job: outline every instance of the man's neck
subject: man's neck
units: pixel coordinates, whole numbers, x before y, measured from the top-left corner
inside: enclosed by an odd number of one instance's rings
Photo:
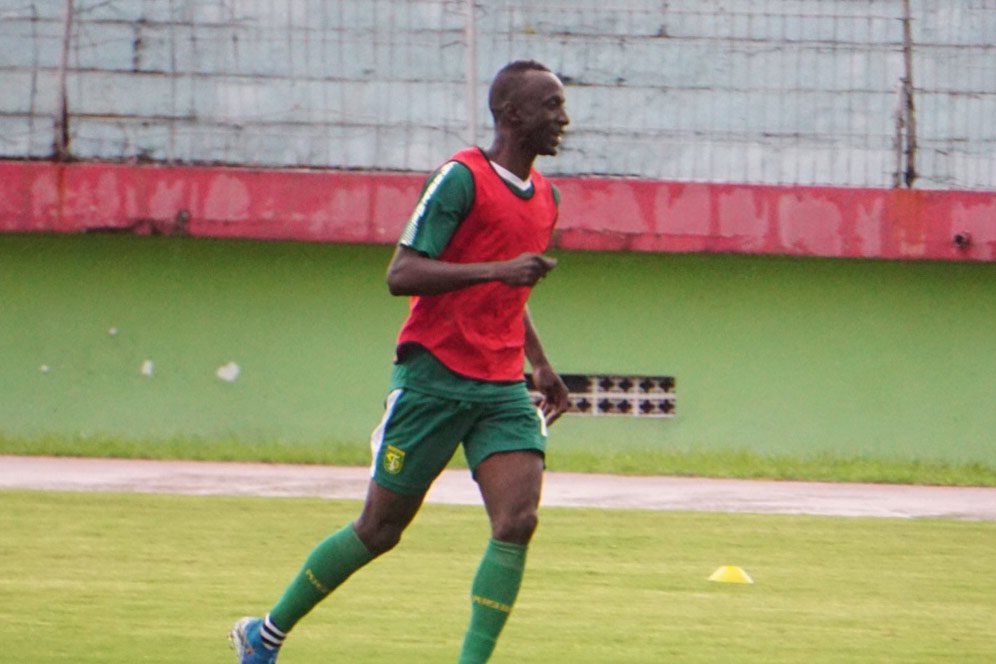
[[[524,153],[499,134],[489,148],[483,151],[489,160],[501,166],[522,180],[528,181],[536,155]]]

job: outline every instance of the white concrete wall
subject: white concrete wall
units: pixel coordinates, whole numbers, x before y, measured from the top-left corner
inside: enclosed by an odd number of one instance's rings
[[[690,181],[892,187],[897,173],[897,114],[904,71],[901,0],[499,0],[475,3],[472,48],[477,61],[474,109],[469,108],[467,2],[463,0],[76,0],[66,86],[72,155],[84,159],[147,159],[159,161],[414,170],[427,170],[473,135],[486,142],[490,119],[485,107],[488,80],[510,59],[532,57],[547,63],[567,81],[573,127],[560,158],[542,163],[546,171],[564,174],[610,174]],[[912,0],[918,187],[996,190],[996,57],[996,0]],[[52,154],[66,0],[0,0],[0,157],[43,157]]]

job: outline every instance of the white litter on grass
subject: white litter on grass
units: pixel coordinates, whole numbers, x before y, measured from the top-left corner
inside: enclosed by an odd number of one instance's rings
[[[118,332],[118,328],[114,327],[112,327],[108,329],[108,335],[112,337],[117,336]]]
[[[148,377],[152,376],[154,372],[154,363],[150,360],[145,360],[141,367],[141,374]]]
[[[45,374],[49,373],[50,369],[49,365],[43,364],[39,367],[39,371],[44,374]]]
[[[231,383],[238,379],[241,372],[240,366],[235,361],[231,361],[224,365],[223,365],[216,370],[216,376],[220,379]]]

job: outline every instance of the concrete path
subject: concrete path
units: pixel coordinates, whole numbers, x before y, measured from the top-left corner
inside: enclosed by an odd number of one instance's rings
[[[542,503],[547,506],[588,507],[627,509],[912,518],[929,517],[971,520],[996,520],[996,488],[969,488],[654,477],[624,477],[599,474],[547,473]],[[158,493],[206,495],[286,497],[319,497],[333,499],[363,499],[369,474],[367,468],[265,464],[0,456],[0,489]],[[477,505],[482,501],[466,470],[448,470],[434,483],[427,500],[434,503]]]

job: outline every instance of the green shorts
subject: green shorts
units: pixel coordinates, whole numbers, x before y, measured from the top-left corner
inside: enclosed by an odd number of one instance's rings
[[[538,410],[524,393],[520,400],[482,403],[455,400],[410,390],[396,389],[388,395],[384,417],[371,436],[372,462],[371,474],[377,484],[401,494],[416,495],[424,493],[449,462],[461,441],[467,462],[472,471],[485,459],[493,453],[531,449],[544,456],[547,431]]]

